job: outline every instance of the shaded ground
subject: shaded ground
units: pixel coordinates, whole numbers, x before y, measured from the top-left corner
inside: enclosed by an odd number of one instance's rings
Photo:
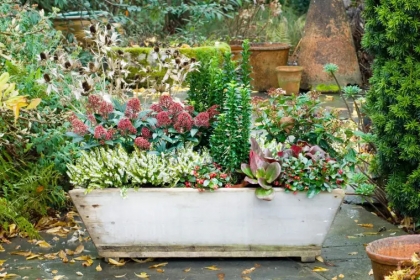
[[[51,246],[50,248],[41,248],[25,239],[17,238],[12,239],[12,243],[3,245],[5,251],[0,253],[0,260],[5,260],[1,273],[14,273],[20,276],[15,279],[118,279],[116,276],[123,276],[119,279],[142,279],[136,275],[149,275],[149,279],[187,279],[191,280],[232,279],[290,280],[297,279],[332,279],[342,274],[344,279],[357,280],[374,279],[369,274],[371,267],[370,261],[365,252],[364,245],[374,240],[386,237],[405,234],[403,231],[381,219],[360,206],[343,204],[335,220],[324,244],[322,252],[323,263],[319,262],[304,264],[299,259],[287,258],[272,258],[264,259],[260,258],[242,259],[157,259],[151,262],[139,263],[130,260],[124,265],[119,267],[108,263],[98,257],[96,249],[90,240],[81,242],[77,239],[78,233],[73,230],[65,237],[61,237],[43,232],[42,235]],[[83,252],[74,256],[66,255],[70,263],[64,263],[58,255],[56,259],[45,259],[45,254],[57,253],[66,249],[75,250],[81,243],[84,248]],[[11,255],[16,250],[41,255],[31,260],[26,260],[25,256]],[[82,256],[89,256],[94,260],[91,266],[82,266],[83,261],[73,261],[72,259]],[[88,235],[78,217],[74,218],[82,228],[81,240],[87,239]],[[321,267],[328,270],[323,272],[312,272],[315,267]],[[148,268],[152,265],[166,263],[166,265],[154,269]],[[250,270],[248,274],[241,274],[246,269]],[[99,264],[103,271],[96,271]],[[371,227],[363,227],[359,224],[364,224]],[[78,271],[84,276],[77,276]],[[205,267],[209,267],[218,270],[212,270]],[[379,229],[384,230],[378,233]]]

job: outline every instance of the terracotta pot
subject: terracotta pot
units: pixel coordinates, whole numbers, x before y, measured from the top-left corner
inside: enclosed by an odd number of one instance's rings
[[[286,93],[290,95],[294,93],[297,94],[299,93],[301,77],[303,69],[303,67],[299,66],[278,66],[276,68],[278,83],[278,87],[281,88],[286,91]]]
[[[420,235],[409,235],[407,236],[402,236],[379,239],[373,242],[369,243],[366,249],[367,254],[371,260],[375,280],[383,280],[385,276],[389,275],[395,270],[396,270],[399,264],[403,267],[411,266],[411,256],[416,252],[420,252]]]
[[[288,44],[280,43],[252,43],[250,47],[251,52],[250,61],[252,68],[251,78],[253,79],[251,83],[253,91],[265,91],[271,88],[277,88],[278,84],[277,75],[275,69],[278,66],[282,66],[287,64],[290,46]],[[233,56],[233,60],[239,60],[241,56],[242,46],[240,45],[231,45],[231,49]]]

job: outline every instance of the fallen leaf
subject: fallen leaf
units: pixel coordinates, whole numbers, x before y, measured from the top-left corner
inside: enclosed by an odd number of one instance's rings
[[[5,251],[4,247],[0,244],[0,252],[5,252]]]
[[[261,267],[261,265],[256,263],[255,262],[254,267],[257,268]]]
[[[93,264],[93,260],[92,259],[88,259],[88,260],[82,263],[82,266],[88,267],[92,265]]]
[[[337,277],[342,278],[346,277],[342,274],[341,274]]]
[[[323,263],[324,261],[325,260],[321,257],[323,256],[316,256],[316,260]]]
[[[117,275],[113,276],[116,278],[122,278],[126,276],[126,274],[122,275]]]
[[[224,273],[221,273],[217,274],[218,279],[220,280],[224,280],[225,278],[225,274]]]
[[[378,232],[365,232],[362,234],[367,235],[377,235],[380,233]]]
[[[75,273],[79,276],[83,276],[83,273],[82,273],[78,271],[78,272]]]
[[[190,272],[191,268],[187,268],[187,269],[182,270],[185,272]]]
[[[352,252],[348,253],[348,255],[357,255],[359,253],[357,252]]]
[[[397,233],[395,232],[389,234],[392,236],[393,236]]]
[[[163,267],[167,265],[169,263],[167,262],[164,263],[156,264],[148,267],[151,269],[158,268],[159,267]]]
[[[373,269],[371,269],[368,273],[369,276],[373,275]]]
[[[256,268],[255,267],[251,267],[253,268],[243,270],[242,273],[244,275],[252,273]]]
[[[373,224],[358,224],[359,226],[367,228],[373,228],[374,227]]]
[[[74,251],[73,251],[69,249],[65,249],[65,253],[69,256],[71,256],[75,254]]]
[[[145,263],[154,261],[154,258],[148,258],[143,260],[139,259],[132,258],[133,261],[137,263]]]
[[[96,271],[100,272],[101,270],[102,272],[102,268],[99,263],[97,267],[96,265]]]
[[[2,273],[0,273],[0,279],[7,279],[11,278],[20,277],[19,275],[15,274],[9,274],[6,272]]]
[[[142,272],[139,274],[134,273],[138,278],[147,279],[150,275],[149,276],[146,272]]]
[[[50,244],[45,241],[41,240],[43,241],[40,241],[36,242],[36,245],[43,248],[50,248],[51,246]]]
[[[39,254],[31,254],[30,256],[26,257],[26,260],[30,260],[41,257],[43,255]]]
[[[62,275],[58,275],[54,277],[53,280],[59,280],[64,278],[66,276]]]
[[[336,276],[331,279],[332,280],[337,280],[337,276]]]
[[[355,223],[358,223],[358,220],[354,220]]]
[[[157,271],[156,272],[160,273],[164,273],[164,269],[159,268],[155,270]]]
[[[51,273],[53,274],[57,274],[58,272],[58,270],[52,270]]]
[[[8,260],[0,260],[0,265],[1,267],[4,263],[5,262]]]
[[[121,262],[114,260],[116,259],[109,258],[108,261],[110,264],[117,266],[124,266],[125,264],[125,262]]]
[[[26,257],[30,256],[32,254],[31,251],[14,251],[9,254],[14,255],[18,255]]]
[[[74,258],[75,260],[80,261],[86,261],[90,259],[91,259],[91,257],[87,255],[82,255],[84,256],[81,256]]]
[[[45,254],[43,257],[47,259],[52,260],[57,259],[57,254],[59,253],[52,253],[48,254]]]
[[[75,255],[82,253],[84,249],[84,245],[82,244],[81,244],[75,249],[74,254],[77,254]]]
[[[18,270],[22,270],[31,269],[33,268],[29,266],[24,266],[22,267],[17,267]]]
[[[241,276],[243,280],[252,280],[250,277],[246,276]]]
[[[328,271],[328,269],[321,267],[314,267],[312,271],[315,272],[323,272]]]
[[[357,237],[354,236],[347,236],[348,239],[353,239]]]
[[[214,265],[208,267],[204,267],[209,270],[214,270],[212,271],[221,270],[219,268]]]

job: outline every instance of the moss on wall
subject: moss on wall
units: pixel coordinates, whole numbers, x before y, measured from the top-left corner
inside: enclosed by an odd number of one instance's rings
[[[316,86],[316,91],[318,91],[324,93],[332,93],[339,92],[339,87],[337,85],[333,84],[320,84]]]

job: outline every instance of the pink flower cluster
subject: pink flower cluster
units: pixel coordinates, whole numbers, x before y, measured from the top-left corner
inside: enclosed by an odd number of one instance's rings
[[[120,120],[117,126],[120,131],[122,135],[126,135],[127,131],[128,132],[132,134],[136,134],[137,132],[136,128],[135,128],[131,122],[131,120],[127,118],[124,118]]]
[[[152,133],[151,132],[147,127],[143,127],[141,130],[141,133],[142,137],[146,138],[147,139],[151,138],[152,137]]]
[[[98,125],[94,130],[94,138],[102,141],[100,141],[101,144],[105,144],[103,140],[107,141],[112,139],[114,134],[114,130],[112,129],[106,130],[102,125]]]
[[[104,100],[101,96],[97,95],[90,95],[88,98],[87,110],[89,114],[98,114],[102,116],[103,118],[107,119],[109,114],[113,112],[114,108],[112,104]]]
[[[207,112],[200,112],[194,119],[194,124],[198,127],[209,127],[210,125],[210,114]]]
[[[88,133],[88,126],[82,121],[74,115],[72,115],[69,119],[72,126],[72,131],[77,134],[82,136]]]
[[[139,148],[143,150],[149,150],[151,145],[149,141],[148,143],[148,140],[142,137],[138,137],[134,140],[134,144]]]
[[[178,132],[183,133],[187,131],[190,131],[193,125],[193,119],[189,113],[185,111],[178,114],[177,119],[174,125],[174,127]]]
[[[157,126],[159,127],[163,127],[168,126],[173,123],[171,119],[168,111],[160,111],[156,116],[157,122]]]
[[[131,98],[127,103],[125,112],[125,116],[129,118],[129,119],[133,119],[137,118],[139,111],[140,113],[141,107],[140,100],[137,98]]]

